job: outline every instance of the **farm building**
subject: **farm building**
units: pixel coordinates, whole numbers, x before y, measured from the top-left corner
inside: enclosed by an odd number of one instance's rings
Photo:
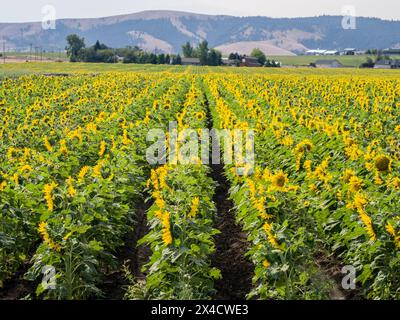
[[[201,65],[200,60],[199,58],[182,58],[182,65],[190,65],[199,66]]]
[[[250,57],[247,56],[243,57],[242,61],[240,65],[240,66],[249,67],[261,67],[261,65],[258,60],[258,59],[254,57]]]
[[[384,59],[386,60],[381,60],[376,62],[374,68],[377,69],[400,69],[400,60],[390,60]]]
[[[340,68],[344,66],[337,60],[335,59],[331,60],[318,60],[315,62],[315,66],[318,68]]]
[[[356,55],[357,51],[355,48],[347,48],[342,51],[342,55]]]
[[[325,56],[341,55],[340,54],[340,52],[336,50],[323,50],[317,49],[319,50],[309,50],[305,52],[305,55]]]
[[[222,58],[222,61],[223,65],[228,66],[236,66],[238,64],[238,60],[234,60],[226,58]]]
[[[392,49],[384,49],[382,52],[382,54],[386,56],[387,55],[400,55],[400,48],[396,48],[398,49],[390,48]]]
[[[307,50],[305,53],[305,55],[313,55],[317,56],[324,55],[324,53],[328,50],[324,50],[319,49],[315,50]]]
[[[339,51],[335,50],[327,50],[322,54],[328,56],[339,55],[340,53]]]

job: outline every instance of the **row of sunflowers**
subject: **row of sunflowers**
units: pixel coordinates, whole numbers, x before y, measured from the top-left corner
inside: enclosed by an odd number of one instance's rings
[[[145,158],[147,125],[155,127],[166,121],[171,112],[169,108],[174,97],[185,93],[190,81],[182,76],[175,78],[131,74],[117,76],[109,75],[96,77],[82,76],[61,78],[38,76],[24,77],[2,81],[0,105],[2,124],[0,131],[1,140],[0,175],[1,194],[0,211],[0,285],[26,265],[30,266],[25,278],[39,283],[36,293],[40,297],[60,299],[81,299],[101,294],[99,287],[105,275],[118,266],[114,254],[124,243],[124,236],[134,227],[136,210],[143,197],[143,191],[151,169]],[[52,290],[46,290],[41,281],[48,266],[54,268],[55,274],[52,280],[57,284]],[[164,97],[166,104],[151,117],[148,110],[152,109],[160,97]]]
[[[234,76],[215,77],[209,76],[207,80],[209,97],[216,126],[223,128],[248,128],[256,131],[256,160],[255,173],[246,177],[238,176],[233,166],[226,166],[226,173],[232,183],[231,196],[237,206],[237,220],[242,223],[252,245],[249,254],[255,266],[254,288],[249,297],[286,299],[307,298],[330,298],[329,286],[322,286],[319,259],[321,255],[336,258],[336,263],[353,267],[356,275],[355,283],[358,295],[375,299],[400,298],[400,281],[398,269],[400,265],[400,215],[398,209],[400,194],[400,94],[400,83],[396,80],[350,78]]]
[[[251,74],[183,73],[124,73],[54,77],[32,75],[0,80],[0,288],[20,270],[27,270],[24,277],[37,283],[36,297],[58,299],[83,299],[102,295],[101,286],[105,276],[120,267],[116,257],[118,249],[125,245],[125,236],[135,228],[137,209],[148,195],[150,208],[146,213],[150,231],[138,244],[150,246],[151,255],[144,269],[146,280],[140,292],[146,299],[209,299],[215,295],[214,280],[221,278],[220,271],[213,266],[211,258],[215,251],[215,204],[213,200],[216,184],[211,177],[209,165],[203,163],[204,149],[194,155],[182,155],[189,139],[196,146],[207,128],[251,130],[255,131],[254,168],[239,163],[225,164],[225,173],[231,184],[230,195],[235,204],[237,222],[242,226],[250,244],[248,256],[254,265],[253,289],[247,297],[261,299],[326,299],[331,297],[332,277],[321,267],[326,258],[337,266],[351,266],[355,271],[356,295],[375,299],[400,299],[400,216],[398,209],[400,194],[400,82],[394,78],[372,77],[261,75]],[[148,132],[157,128],[166,133],[164,163],[148,162]],[[41,281],[49,266],[54,269],[54,288]],[[196,139],[179,135],[184,130],[195,133]]]
[[[171,111],[169,125],[173,121],[177,124],[164,142],[167,156],[166,163],[162,164],[151,170],[150,178],[146,184],[153,203],[147,213],[148,222],[150,226],[150,232],[139,242],[152,248],[149,262],[143,267],[147,274],[145,288],[140,290],[140,294],[130,298],[174,300],[187,300],[210,299],[214,293],[214,280],[220,277],[219,270],[211,266],[211,255],[216,251],[213,236],[219,232],[213,227],[216,210],[212,200],[215,190],[215,183],[209,176],[210,167],[202,165],[199,153],[190,158],[190,153],[186,154],[182,147],[186,144],[199,144],[197,133],[208,126],[206,116],[207,110],[205,97],[203,91],[201,78],[191,77],[190,89],[184,94],[176,95],[171,105]],[[196,134],[196,139],[191,138],[190,130]],[[166,101],[159,101],[161,106],[165,105]],[[174,135],[178,136],[176,140],[171,139]],[[188,159],[184,164],[182,158]],[[130,291],[135,292],[134,286]],[[171,149],[175,150],[174,154]]]

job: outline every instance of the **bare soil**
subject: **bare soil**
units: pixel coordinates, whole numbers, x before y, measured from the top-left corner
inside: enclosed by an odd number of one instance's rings
[[[335,283],[331,290],[329,299],[334,300],[361,300],[359,290],[345,290],[342,286],[342,280],[344,276],[341,271],[342,267],[341,263],[333,257],[328,255],[326,252],[321,251],[316,254],[315,259],[317,265],[321,271],[323,273],[331,280]]]
[[[123,267],[124,263],[128,268],[128,269],[137,280],[141,280],[145,279],[145,274],[143,274],[141,270],[143,265],[147,263],[151,253],[151,251],[149,247],[143,245],[139,246],[137,244],[140,239],[146,235],[149,231],[147,224],[147,218],[146,213],[149,207],[150,206],[144,203],[139,206],[136,212],[136,223],[132,231],[126,237],[124,243],[126,244],[118,251],[116,255],[118,259],[119,266],[118,270],[107,275],[103,283],[100,287],[104,294],[104,298],[108,300],[122,300],[124,296],[126,287],[130,285],[124,274]]]
[[[229,187],[228,181],[223,175],[223,165],[212,165],[212,177],[218,184],[214,199],[217,209],[217,215],[215,221],[215,226],[221,233],[215,237],[216,247],[216,252],[213,257],[213,265],[221,270],[222,276],[221,280],[216,281],[215,286],[217,293],[215,298],[219,300],[244,300],[252,287],[252,278],[254,271],[254,267],[251,262],[246,259],[245,255],[248,250],[249,245],[247,241],[246,236],[242,231],[241,227],[235,223],[235,216],[233,204],[228,195]]]

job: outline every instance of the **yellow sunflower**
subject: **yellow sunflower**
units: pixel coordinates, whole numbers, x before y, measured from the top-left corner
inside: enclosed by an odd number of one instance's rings
[[[200,121],[204,120],[205,116],[205,113],[203,112],[197,112],[195,116],[196,116],[196,119]]]
[[[391,171],[391,164],[392,162],[390,158],[384,155],[380,155],[375,158],[375,166],[378,171],[381,172]]]
[[[281,170],[271,178],[272,185],[277,188],[279,189],[283,189],[288,182],[289,181],[287,175]]]

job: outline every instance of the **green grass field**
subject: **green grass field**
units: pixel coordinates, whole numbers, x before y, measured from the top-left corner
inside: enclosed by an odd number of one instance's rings
[[[83,63],[55,62],[30,62],[28,63],[12,63],[0,64],[0,78],[20,76],[30,74],[94,74],[108,72],[144,72],[148,73],[157,72],[178,73],[201,74],[213,72],[216,73],[251,74],[291,75],[299,75],[310,76],[314,75],[335,76],[347,75],[352,76],[375,76],[400,77],[400,70],[383,70],[350,68],[332,69],[300,68],[302,67],[290,68],[247,68],[225,67],[202,67],[184,66],[152,65],[124,64]]]
[[[42,55],[43,58],[50,59],[57,59],[59,58],[63,59],[67,59],[67,56],[65,52],[43,52]],[[35,55],[35,54],[34,48],[31,53],[27,52],[7,52],[5,53],[7,57],[19,57],[23,58],[31,56],[33,59]],[[38,53],[37,52],[36,56],[40,58],[40,54]],[[3,53],[1,52],[0,52],[1,54]]]
[[[321,59],[335,59],[341,62],[344,66],[349,67],[353,67],[357,68],[369,57],[374,60],[376,57],[369,55],[358,55],[354,56],[270,56],[269,58],[280,61],[284,65],[300,66],[304,66]],[[399,59],[400,57],[392,57],[392,59]]]
[[[358,68],[368,57],[374,60],[376,56],[368,55],[359,55],[355,56],[270,56],[267,58],[279,61],[285,66],[293,66],[297,67],[304,66],[308,66],[309,64],[321,59],[335,59],[341,62],[345,67],[349,67]],[[49,60],[68,60],[65,52],[57,53],[59,52],[45,52],[42,56],[43,59]],[[23,52],[7,52],[6,55],[8,57],[12,57],[29,60],[35,60],[35,56],[33,52],[29,59],[29,53]],[[392,59],[400,59],[400,56],[393,56]],[[40,60],[40,55],[36,55],[36,59]],[[120,69],[120,67],[116,67],[116,69]],[[106,67],[107,70],[110,67]],[[115,66],[111,68],[112,70]]]

